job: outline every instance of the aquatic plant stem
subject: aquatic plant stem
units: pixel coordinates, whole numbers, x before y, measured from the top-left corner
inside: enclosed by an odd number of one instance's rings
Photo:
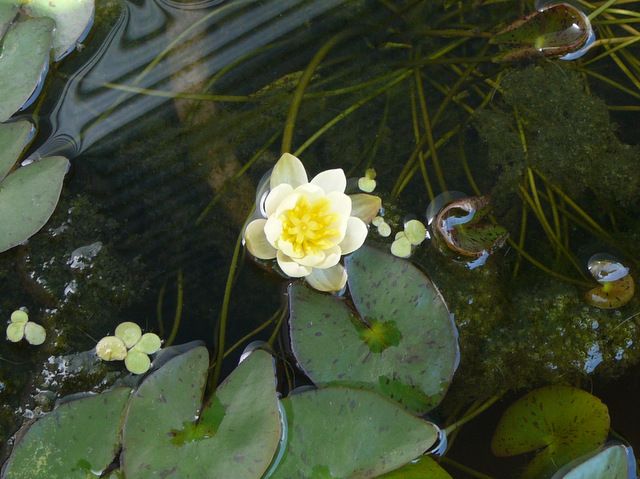
[[[244,96],[232,95],[224,95],[201,93],[188,93],[176,92],[139,87],[110,82],[105,82],[100,85],[112,89],[137,94],[141,94],[172,99],[197,100],[201,101],[222,102],[238,102],[242,103],[256,101],[257,97],[245,95]]]
[[[243,232],[241,230],[237,237],[227,277],[222,305],[219,320],[219,325],[217,339],[216,343],[217,345],[215,361],[215,365],[210,377],[209,386],[213,394],[220,378],[222,363],[224,356],[224,348],[226,336],[226,330],[228,319],[230,299],[242,245]]]
[[[619,0],[608,0],[595,10],[591,12],[588,16],[588,20],[592,21],[599,15],[609,8],[611,6],[617,2]]]
[[[410,88],[410,97],[411,115],[414,139],[416,145],[419,143],[421,135],[420,129],[417,116],[417,109],[415,89],[415,85],[412,84]],[[428,197],[432,201],[435,197],[426,166],[425,155],[421,150],[418,155],[419,164]]]
[[[335,35],[324,44],[313,57],[311,61],[305,69],[293,95],[292,100],[285,123],[281,149],[281,153],[290,152],[292,147],[293,135],[296,119],[300,108],[304,93],[311,80],[316,69],[332,48],[347,37],[353,32],[342,32]]]
[[[164,296],[166,291],[167,281],[165,280],[162,285],[159,291],[156,306],[156,312],[159,336],[164,338],[163,308]]]
[[[236,181],[261,157],[276,140],[280,136],[280,132],[278,131],[268,139],[266,143],[230,178],[225,181],[225,182],[216,194],[200,214],[195,222],[196,226],[200,224],[218,202],[226,193],[229,187]]]
[[[174,342],[176,337],[179,330],[182,315],[183,307],[184,292],[183,283],[184,282],[183,273],[182,269],[179,269],[177,276],[177,288],[176,307],[174,319],[171,331],[169,337],[166,341],[165,346],[166,347],[170,346]]]
[[[251,338],[259,333],[265,329],[276,320],[276,318],[280,315],[283,308],[279,308],[271,317],[256,328],[244,336],[235,343],[224,352],[223,358],[225,358],[235,351],[239,347]]]
[[[328,130],[369,102],[405,79],[411,74],[411,70],[407,70],[402,74],[395,78],[390,82],[386,84],[369,95],[356,102],[326,123],[310,137],[293,153],[295,156],[299,156],[310,146]]]
[[[452,432],[461,427],[470,421],[489,408],[502,397],[503,394],[499,394],[491,397],[475,409],[467,414],[461,419],[446,427],[444,430],[448,437]]]
[[[439,458],[441,462],[457,469],[475,478],[480,479],[493,479],[492,477],[474,470],[455,461],[445,456],[446,457]]]
[[[439,187],[441,191],[447,191],[447,187],[435,147],[431,122],[428,110],[421,73],[419,67],[414,70],[414,78],[418,100],[422,117],[423,125],[427,138],[427,143],[431,153],[431,157]]]
[[[285,318],[287,315],[288,309],[285,305],[280,311],[280,315],[275,326],[273,331],[268,341],[268,343],[272,348],[278,335],[280,331]]]
[[[524,250],[524,246],[526,238],[526,234],[528,214],[528,208],[526,204],[522,204],[521,214],[520,229],[518,242],[519,250]],[[517,276],[521,265],[522,259],[522,254],[517,250],[517,256],[516,261],[514,267],[512,271],[512,277],[514,280]]]

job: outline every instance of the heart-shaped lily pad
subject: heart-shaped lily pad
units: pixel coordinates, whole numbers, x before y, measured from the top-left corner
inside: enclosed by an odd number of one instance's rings
[[[67,159],[62,157],[49,157],[18,169],[4,179],[0,184],[0,252],[7,250],[23,242],[40,230],[50,217],[54,210],[59,198],[63,182],[69,163]]]
[[[459,353],[456,327],[443,299],[431,281],[411,263],[370,247],[363,247],[347,259],[346,265],[349,277],[349,287],[357,312],[352,310],[345,300],[313,291],[301,284],[295,284],[290,287],[290,332],[293,351],[302,369],[317,385],[338,384],[357,386],[375,390],[399,402],[412,411],[421,414],[436,406],[445,394],[457,366]]]
[[[288,429],[287,446],[283,457],[270,479],[293,479],[306,478],[313,479],[372,478],[397,468],[420,456],[434,444],[438,437],[438,427],[412,415],[394,403],[374,392],[343,387],[330,387],[293,394],[282,401],[286,414]]]
[[[496,456],[512,456],[542,449],[528,465],[523,475],[525,479],[540,479],[551,476],[560,467],[574,459],[595,449],[603,444],[608,434],[610,421],[607,407],[596,397],[582,390],[566,386],[549,386],[532,391],[511,405],[504,413],[498,424],[492,440],[492,450]]]
[[[396,470],[378,477],[378,479],[452,479],[450,475],[432,458],[428,456],[422,456],[421,458]]]
[[[0,124],[0,182],[3,180],[17,161],[21,153],[29,141],[33,133],[34,129],[30,122],[26,121],[16,121],[18,122]]]
[[[2,479],[85,479],[94,475],[96,471],[103,471],[114,459],[118,451],[125,406],[130,395],[130,388],[117,388],[101,394],[65,402],[33,424],[16,444],[2,474]]]
[[[82,40],[93,21],[94,9],[94,0],[30,0],[23,8],[31,17],[48,17],[54,20],[56,24],[53,40],[53,45],[56,61],[60,60],[67,53],[75,48],[77,42]]]
[[[14,23],[8,30],[2,42],[0,53],[0,123],[8,119],[27,102],[42,81],[43,75],[48,68],[54,22],[47,18],[33,18]]]
[[[632,448],[619,444],[609,446],[580,458],[564,467],[554,475],[552,479],[637,479],[636,472],[636,462]]]
[[[218,388],[210,404],[200,413],[208,366],[208,354],[204,347],[196,347],[169,360],[159,369],[148,376],[138,389],[131,400],[123,437],[122,469],[126,477],[141,479],[161,477],[167,479],[173,478],[188,479],[209,477],[243,479],[260,479],[267,469],[277,449],[281,435],[281,425],[275,388],[273,358],[267,353],[259,349],[251,353]]]

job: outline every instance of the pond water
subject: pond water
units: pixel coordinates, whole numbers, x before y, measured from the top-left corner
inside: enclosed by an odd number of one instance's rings
[[[234,369],[245,346],[256,339],[271,342],[277,361],[281,394],[312,382],[296,365],[286,324],[287,284],[271,262],[256,261],[242,248],[238,256],[233,251],[256,204],[256,188],[284,151],[300,157],[310,177],[326,169],[343,168],[352,192],[369,167],[376,170],[376,188],[393,235],[384,237],[371,225],[367,242],[387,252],[407,219],[438,220],[429,205],[441,192],[462,192],[463,197],[486,195],[491,209],[468,224],[446,223],[459,249],[440,245],[432,228],[426,241],[412,248],[411,260],[432,279],[451,311],[459,332],[460,364],[443,402],[424,416],[445,427],[488,400],[494,405],[460,430],[441,464],[454,478],[513,478],[530,457],[496,458],[490,451],[491,438],[504,409],[529,390],[551,384],[568,384],[589,391],[607,404],[612,423],[610,437],[640,450],[640,369],[640,302],[634,294],[604,310],[585,297],[592,288],[608,288],[590,276],[589,258],[604,252],[627,269],[633,287],[640,258],[640,140],[637,127],[640,78],[636,3],[624,1],[617,10],[606,2],[575,2],[585,13],[606,6],[592,21],[598,40],[585,56],[570,62],[541,56],[513,62],[494,61],[509,47],[490,43],[491,35],[536,7],[529,1],[390,1],[288,0],[242,1],[100,0],[92,29],[79,49],[51,67],[39,98],[16,116],[33,119],[38,131],[24,158],[32,160],[59,154],[72,161],[57,209],[43,229],[24,244],[0,254],[0,316],[22,307],[50,332],[44,346],[0,342],[0,461],[9,455],[13,435],[23,421],[51,408],[57,398],[83,391],[102,391],[127,373],[120,364],[99,362],[92,353],[97,341],[128,320],[174,344],[203,340],[215,355],[237,344],[216,374],[224,378]],[[484,256],[465,256],[464,249],[479,244]]]

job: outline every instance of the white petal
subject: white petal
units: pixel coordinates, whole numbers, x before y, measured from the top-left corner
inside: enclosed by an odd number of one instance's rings
[[[381,199],[378,196],[366,194],[355,194],[350,196],[352,203],[352,208],[351,215],[359,218],[367,224],[371,222],[374,217],[376,217],[382,205]]]
[[[270,186],[272,190],[277,186],[284,183],[289,184],[294,188],[302,184],[308,183],[308,178],[304,167],[301,161],[297,158],[289,153],[284,153],[275,165],[272,171],[270,179]]]
[[[343,169],[333,169],[331,170],[327,170],[320,173],[313,178],[310,183],[321,187],[325,193],[335,192],[344,193],[346,186],[346,178]]]
[[[297,261],[305,255],[303,253],[298,255],[295,251],[291,242],[280,239],[277,244],[278,250],[282,251],[285,255],[290,257],[296,259]]]
[[[338,263],[342,254],[343,254],[341,249],[338,245],[328,249],[324,251],[325,257],[324,261],[313,267],[315,268],[322,269],[326,269],[332,267]]]
[[[342,251],[342,254],[348,254],[356,250],[361,247],[367,237],[368,229],[365,223],[361,219],[351,216],[353,217],[349,217],[345,237],[339,245]]]
[[[291,277],[303,277],[308,275],[312,272],[312,268],[301,265],[297,263],[291,258],[287,256],[279,250],[277,253],[277,260],[278,264],[282,270],[285,274]]]
[[[272,190],[269,193],[265,201],[265,210],[267,217],[271,216],[276,210],[280,203],[293,191],[293,187],[288,184],[284,183],[277,186]]]
[[[312,272],[305,279],[313,288],[320,291],[331,292],[340,291],[345,285],[347,281],[347,274],[344,268],[339,263],[329,269],[320,269],[314,268]]]
[[[276,257],[276,250],[267,240],[264,229],[267,222],[265,219],[256,219],[247,225],[244,233],[246,246],[250,253],[257,258],[262,259],[272,259]]]
[[[267,240],[273,247],[277,247],[279,239],[282,233],[283,226],[281,221],[276,217],[271,217],[265,221],[264,230]]]
[[[336,192],[332,192],[326,195],[331,204],[332,211],[342,216],[346,216],[347,217],[352,216],[351,211],[352,207],[351,198],[343,193]]]
[[[323,263],[326,259],[326,254],[322,251],[317,252],[319,253],[306,255],[302,257],[295,260],[300,264],[304,266],[313,267],[317,267]]]

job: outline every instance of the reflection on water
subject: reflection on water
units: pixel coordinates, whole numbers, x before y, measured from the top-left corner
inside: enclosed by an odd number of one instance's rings
[[[50,116],[52,134],[33,154],[41,157],[59,154],[73,158],[103,138],[137,121],[172,99],[174,94],[161,95],[174,90],[174,77],[195,64],[209,76],[247,55],[339,6],[345,0],[326,0],[319,2],[300,0],[273,0],[259,3],[249,0],[223,2],[219,0],[185,3],[166,0],[149,0],[138,4],[131,1],[126,2],[119,18],[97,50],[67,82]],[[156,90],[156,94],[136,94],[118,89],[117,85]]]

